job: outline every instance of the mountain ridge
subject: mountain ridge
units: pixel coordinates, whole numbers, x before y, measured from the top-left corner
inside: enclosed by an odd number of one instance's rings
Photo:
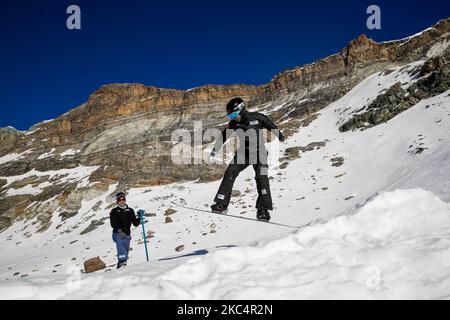
[[[115,88],[123,86],[127,89],[134,86],[149,88],[152,91],[157,91],[162,93],[167,92],[176,92],[185,95],[194,94],[198,92],[200,94],[211,91],[230,88],[230,90],[244,88],[262,88],[271,87],[273,82],[280,81],[281,78],[288,77],[288,74],[297,72],[297,70],[302,70],[310,68],[317,68],[316,65],[341,55],[347,66],[355,63],[362,59],[357,54],[359,48],[363,48],[367,46],[380,48],[378,54],[378,58],[387,58],[388,55],[393,55],[394,59],[399,59],[393,54],[394,48],[411,42],[416,42],[412,45],[415,46],[423,41],[422,38],[429,40],[430,37],[434,37],[444,35],[446,30],[450,29],[450,18],[447,19],[442,19],[430,27],[412,36],[401,39],[391,41],[377,42],[368,38],[363,33],[355,39],[350,41],[347,46],[338,52],[317,60],[311,63],[297,66],[278,73],[271,78],[269,82],[261,85],[239,84],[219,85],[221,84],[207,84],[194,88],[186,90],[148,86],[138,83],[117,83],[105,84],[91,94],[88,99],[88,103],[91,97],[103,92],[108,91],[108,88]],[[46,123],[53,121],[87,104],[84,103],[79,106],[69,110],[64,114],[55,119],[44,121]],[[32,126],[31,128],[37,125],[45,123],[40,122]],[[377,54],[372,53],[375,58]],[[210,95],[214,95],[213,91]],[[408,52],[408,49],[403,50]],[[26,132],[33,130],[27,130]]]

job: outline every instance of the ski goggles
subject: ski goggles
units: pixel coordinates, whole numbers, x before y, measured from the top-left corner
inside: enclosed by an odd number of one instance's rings
[[[240,112],[238,111],[234,111],[236,112],[233,112],[227,115],[231,120],[235,120],[239,115]]]

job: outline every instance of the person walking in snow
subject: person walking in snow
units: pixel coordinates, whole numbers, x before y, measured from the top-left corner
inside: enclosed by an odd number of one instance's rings
[[[117,206],[111,210],[110,215],[110,220],[112,229],[113,227],[112,239],[116,244],[118,261],[117,268],[120,268],[127,265],[128,256],[130,243],[131,239],[130,230],[132,223],[136,228],[141,223],[140,218],[136,217],[135,213],[133,209],[128,207],[126,203],[126,198],[124,192],[120,192],[116,194],[116,200]]]
[[[239,140],[239,148],[235,154],[233,159],[226,170],[220,186],[214,200],[214,204],[210,206],[213,213],[225,213],[229,204],[233,185],[238,174],[250,165],[253,165],[258,194],[256,204],[258,220],[269,221],[271,217],[268,210],[273,210],[268,174],[268,166],[267,157],[268,153],[265,147],[265,140],[262,134],[263,129],[269,130],[276,135],[280,142],[284,142],[284,137],[275,124],[266,116],[258,112],[248,112],[244,101],[240,98],[234,98],[227,103],[226,108],[227,115],[230,120],[222,132],[222,139],[217,139],[214,147],[211,152],[211,157],[214,158],[217,152],[230,136],[232,132],[238,136]]]

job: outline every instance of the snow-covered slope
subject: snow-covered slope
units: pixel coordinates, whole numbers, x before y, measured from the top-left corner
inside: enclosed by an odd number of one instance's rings
[[[70,276],[34,277],[21,281],[3,282],[0,291],[0,298],[33,299],[127,299],[131,298],[152,299],[380,299],[437,299],[450,298],[450,206],[431,193],[420,189],[410,189],[382,193],[355,214],[335,218],[325,223],[308,227],[289,236],[270,241],[262,241],[252,246],[242,246],[219,250],[203,256],[193,257],[187,255],[176,258],[131,266],[125,270],[85,277],[75,273]]]
[[[125,298],[130,297],[165,298],[442,298],[450,296],[448,263],[450,242],[450,213],[448,203],[450,199],[450,134],[450,90],[420,102],[387,122],[361,131],[338,132],[339,124],[368,104],[396,81],[413,82],[406,71],[423,63],[418,62],[406,67],[370,76],[343,97],[320,111],[316,120],[298,131],[279,147],[282,155],[315,142],[321,142],[314,150],[302,152],[286,165],[272,164],[271,185],[274,204],[273,221],[305,227],[296,232],[287,228],[173,207],[170,201],[177,201],[205,209],[212,201],[220,182],[202,183],[193,182],[130,190],[128,196],[129,205],[157,215],[147,218],[146,229],[154,232],[154,237],[149,240],[150,262],[146,264],[140,228],[133,229],[132,251],[128,269],[80,276],[82,289],[73,283],[73,271],[82,269],[82,261],[98,255],[109,265],[115,264],[115,248],[111,239],[107,207],[93,213],[89,209],[112,192],[116,186],[112,185],[104,193],[84,201],[80,213],[62,222],[56,214],[50,228],[45,233],[36,233],[36,220],[17,222],[0,234],[5,256],[0,262],[0,296],[4,298]],[[254,218],[255,189],[254,174],[250,167],[238,177],[235,187],[242,194],[233,198],[230,208],[231,213]],[[164,211],[172,207],[178,211],[171,216],[173,223],[165,223]],[[93,218],[96,229],[81,235],[93,222]],[[176,252],[174,248],[184,245],[184,251]],[[77,232],[64,232],[76,228]]]

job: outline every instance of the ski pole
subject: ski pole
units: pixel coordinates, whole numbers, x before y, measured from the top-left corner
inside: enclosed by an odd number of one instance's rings
[[[145,211],[141,209],[137,212],[140,218],[143,232],[143,236],[145,248],[146,258],[147,262],[149,261],[147,245],[147,241],[146,236],[144,224],[144,217]]]

